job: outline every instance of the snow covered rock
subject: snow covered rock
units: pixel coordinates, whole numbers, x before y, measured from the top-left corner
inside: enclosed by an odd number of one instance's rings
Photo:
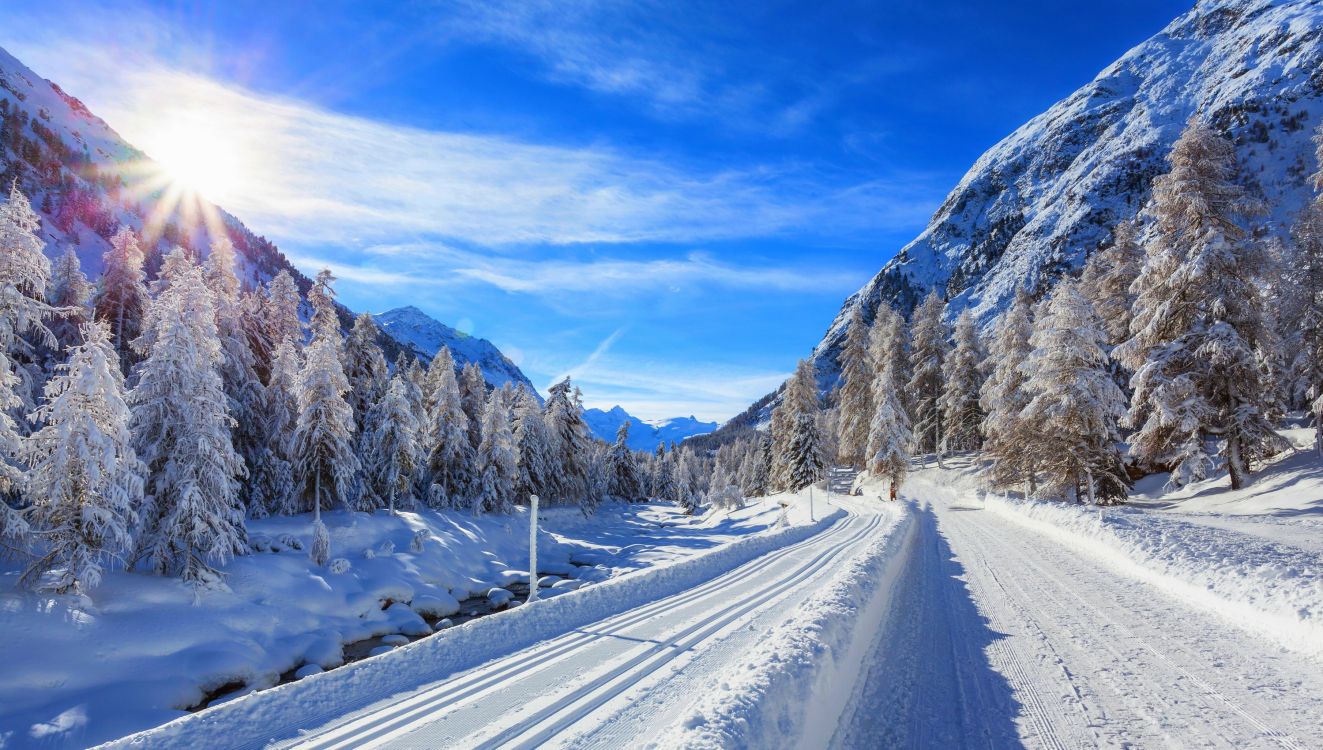
[[[301,679],[316,674],[322,673],[324,670],[319,664],[306,664],[295,671],[294,675],[295,679]]]
[[[396,647],[406,645],[411,641],[407,636],[400,634],[389,634],[381,638],[381,644]]]
[[[503,608],[508,605],[513,598],[513,593],[506,589],[502,588],[492,588],[487,593],[486,597],[493,608],[498,609]]]
[[[415,597],[410,605],[414,612],[425,617],[446,617],[460,611],[460,605],[457,599],[448,593],[439,593],[435,595],[424,595]]]
[[[551,588],[557,590],[576,590],[589,583],[589,581],[572,579],[560,579],[551,584]]]
[[[406,635],[421,636],[430,634],[432,630],[427,624],[410,606],[400,602],[395,602],[387,608],[385,613],[392,628],[398,632]]]
[[[549,588],[560,582],[566,580],[560,576],[554,575],[547,575],[539,578],[538,583],[539,588]]]
[[[388,645],[383,645],[381,646],[375,647],[369,651],[368,656],[373,657],[379,656],[391,652],[396,647]]]

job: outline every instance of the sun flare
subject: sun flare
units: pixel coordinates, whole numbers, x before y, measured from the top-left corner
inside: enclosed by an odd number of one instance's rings
[[[176,116],[162,122],[160,128],[144,145],[144,149],[164,172],[163,177],[185,192],[193,192],[210,201],[222,203],[233,196],[240,182],[242,157],[238,150],[237,141],[207,122],[204,116],[190,113]]]

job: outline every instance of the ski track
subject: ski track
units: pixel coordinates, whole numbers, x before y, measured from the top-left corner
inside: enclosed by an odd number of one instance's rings
[[[290,742],[285,746],[303,748],[384,747],[539,747],[571,744],[601,747],[633,746],[657,732],[662,717],[673,717],[687,704],[685,686],[737,661],[744,645],[814,591],[819,580],[832,572],[834,564],[857,551],[883,523],[884,516],[866,512],[853,513],[810,539],[774,551],[691,590],[621,614],[405,695],[396,696]]]
[[[1185,605],[1144,584],[1110,571],[1087,556],[964,501],[933,498],[921,508],[920,545],[893,606],[891,618],[875,638],[869,666],[845,712],[832,745],[844,748],[909,747],[1148,748],[1152,747],[1291,748],[1323,747],[1323,669],[1315,662],[1276,648],[1210,614]]]

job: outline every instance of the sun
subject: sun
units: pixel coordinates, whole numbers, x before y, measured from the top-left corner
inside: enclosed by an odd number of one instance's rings
[[[236,139],[208,122],[203,114],[183,113],[166,119],[143,146],[144,150],[161,169],[165,180],[181,191],[194,194],[216,203],[223,203],[234,196],[240,184],[242,156],[238,152]]]

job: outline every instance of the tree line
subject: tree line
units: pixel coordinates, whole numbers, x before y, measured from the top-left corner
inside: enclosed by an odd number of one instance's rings
[[[50,263],[39,238],[40,218],[15,182],[0,210],[0,493],[0,549],[27,562],[22,584],[56,592],[86,592],[99,584],[105,570],[118,564],[203,585],[219,580],[217,566],[248,551],[247,520],[274,515],[313,514],[312,563],[322,566],[330,558],[330,538],[320,513],[333,508],[392,512],[423,507],[505,514],[535,493],[546,503],[575,506],[590,514],[604,500],[670,499],[692,513],[704,502],[727,508],[743,502],[738,475],[713,458],[686,449],[637,454],[627,447],[628,423],[611,446],[591,436],[582,418],[581,394],[568,378],[552,386],[544,406],[527,387],[489,388],[475,363],[459,367],[444,346],[427,365],[402,354],[388,366],[373,317],[360,314],[346,336],[339,319],[331,271],[320,272],[303,299],[293,278],[283,270],[264,284],[241,280],[228,239],[214,238],[205,261],[179,246],[165,255],[158,272],[149,280],[138,235],[126,226],[112,236],[99,284],[88,282],[71,247]]]
[[[869,325],[861,308],[854,308],[841,354],[839,385],[822,404],[812,363],[801,361],[770,418],[771,477],[776,488],[797,489],[821,477],[827,459],[864,468],[899,485],[915,454],[933,455],[939,464],[951,452],[976,452],[986,463],[985,473],[993,487],[1021,489],[1026,496],[1068,498],[1099,505],[1124,503],[1134,477],[1167,470],[1175,487],[1227,471],[1233,489],[1248,484],[1252,466],[1290,446],[1276,430],[1289,410],[1305,410],[1316,430],[1323,426],[1323,126],[1315,138],[1320,169],[1307,181],[1313,194],[1281,241],[1256,222],[1267,208],[1245,184],[1232,142],[1194,118],[1171,149],[1168,172],[1155,179],[1150,199],[1138,216],[1116,224],[1110,244],[1093,254],[1077,276],[1065,276],[1037,297],[1024,288],[985,332],[967,309],[946,325],[944,300],[934,291],[906,319],[886,304],[879,307]]]

